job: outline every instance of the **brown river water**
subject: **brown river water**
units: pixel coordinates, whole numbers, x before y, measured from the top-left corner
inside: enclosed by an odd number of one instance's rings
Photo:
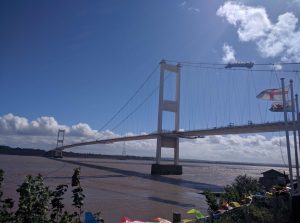
[[[106,223],[111,223],[118,222],[122,216],[126,216],[130,218],[150,221],[157,217],[165,218],[172,220],[172,212],[180,212],[183,218],[191,216],[186,214],[186,211],[192,208],[196,208],[206,214],[207,207],[204,196],[198,193],[204,190],[221,191],[224,186],[231,183],[239,174],[246,174],[257,178],[261,176],[261,173],[272,168],[281,171],[285,170],[287,173],[287,168],[279,168],[263,166],[231,165],[203,163],[196,163],[182,162],[183,168],[183,175],[155,176],[150,175],[152,161],[104,159],[75,158],[52,159],[41,157],[0,155],[0,169],[5,170],[5,178],[3,187],[4,191],[4,197],[10,197],[17,200],[18,196],[16,189],[23,181],[27,174],[36,175],[40,173],[44,176],[45,182],[53,190],[57,184],[70,184],[74,168],[81,167],[81,184],[86,196],[84,202],[84,210],[94,212],[101,211],[103,217]],[[65,195],[65,203],[68,210],[72,211],[71,188],[68,191]]]

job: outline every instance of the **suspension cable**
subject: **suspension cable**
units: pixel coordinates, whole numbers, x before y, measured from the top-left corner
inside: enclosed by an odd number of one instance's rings
[[[111,129],[111,131],[115,130],[117,128],[123,123],[131,116],[143,105],[148,101],[159,88],[159,86],[155,88],[141,103],[131,112],[123,119]]]
[[[140,86],[134,93],[125,103],[109,120],[101,127],[99,131],[101,131],[115,119],[125,108],[133,99],[140,91],[145,85],[153,75],[155,73],[159,66],[159,63],[154,69],[147,77],[145,80]]]
[[[123,123],[131,116],[141,108],[141,106],[143,106],[154,94],[155,93],[158,91],[159,87],[159,84],[158,86],[154,88],[146,98],[131,112],[123,119],[111,129],[111,131],[115,130],[117,128]],[[166,81],[170,76],[171,75],[167,75],[164,79]]]

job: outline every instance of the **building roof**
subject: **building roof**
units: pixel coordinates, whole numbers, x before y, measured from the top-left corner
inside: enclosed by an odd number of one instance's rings
[[[283,174],[283,173],[273,169],[269,169],[271,170],[268,170],[264,172],[260,173],[264,175],[269,174],[275,174],[284,176],[286,174]]]

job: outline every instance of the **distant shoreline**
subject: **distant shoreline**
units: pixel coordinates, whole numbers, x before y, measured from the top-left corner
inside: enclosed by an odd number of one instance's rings
[[[122,155],[105,155],[101,154],[81,153],[67,152],[63,152],[65,158],[66,157],[91,158],[107,159],[136,160],[142,160],[155,161],[155,157],[150,157]],[[8,146],[0,145],[0,154],[10,155],[33,156],[48,157],[52,156],[51,152],[39,149],[25,148],[13,148]],[[233,165],[254,166],[258,166],[279,167],[286,168],[288,167],[282,164],[266,163],[254,163],[244,162],[222,161],[212,161],[206,160],[186,159],[182,159],[179,161],[187,163],[203,163],[212,164]],[[166,161],[170,161],[173,159],[169,158],[162,159]]]

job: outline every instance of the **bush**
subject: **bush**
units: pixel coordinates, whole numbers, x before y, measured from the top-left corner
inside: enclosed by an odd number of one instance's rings
[[[17,190],[20,195],[19,197],[18,208],[15,213],[11,210],[14,205],[14,201],[9,198],[3,199],[2,185],[4,178],[4,171],[0,169],[0,223],[10,223],[14,222],[19,223],[56,223],[81,222],[81,216],[83,212],[83,205],[85,196],[83,193],[83,189],[80,183],[80,168],[75,168],[71,184],[73,189],[72,190],[73,206],[77,209],[72,214],[64,210],[64,206],[63,202],[65,193],[68,189],[68,185],[58,185],[54,191],[52,191],[44,184],[42,175],[35,176],[27,175],[24,181]],[[95,214],[100,218],[99,213]]]
[[[213,222],[220,223],[246,223],[247,221],[247,211],[245,207],[241,207],[243,208],[238,208],[224,213],[219,219]]]
[[[241,175],[237,176],[232,184],[225,187],[225,192],[222,198],[228,202],[237,201],[235,202],[240,202],[246,197],[252,194],[262,191],[262,187],[256,179],[252,177],[250,177],[246,175]]]
[[[14,201],[12,199],[8,198],[5,199],[3,198],[2,185],[4,178],[4,171],[0,169],[0,221],[1,223],[12,222],[13,220],[13,214],[11,210],[12,209],[14,205]]]
[[[42,176],[38,175],[37,177],[33,177],[30,175],[28,175],[25,180],[22,184],[16,191],[20,194],[19,198],[19,202],[18,209],[16,213],[16,222],[46,222],[48,221],[48,207],[50,192],[48,187],[44,185]]]
[[[254,197],[251,204],[242,206],[228,211],[221,215],[219,219],[214,222],[223,223],[238,223],[236,222],[245,223],[261,223],[259,222],[268,223],[286,223],[290,222],[291,212],[291,207],[290,203],[291,199],[289,193],[276,193],[272,196],[268,197],[264,196]],[[225,193],[222,195],[222,199],[228,202],[234,202],[232,201],[240,202],[246,197],[252,194],[263,191],[261,186],[255,178],[249,177],[245,175],[241,175],[236,178],[232,184],[225,187]],[[213,194],[205,192],[207,204],[208,204],[211,210],[213,210],[217,204],[215,202],[215,198],[212,198]]]
[[[210,213],[215,211],[218,210],[219,206],[217,203],[217,200],[215,195],[209,191],[204,191],[203,194],[204,194],[206,198],[206,202],[208,205],[209,206],[208,211]]]

